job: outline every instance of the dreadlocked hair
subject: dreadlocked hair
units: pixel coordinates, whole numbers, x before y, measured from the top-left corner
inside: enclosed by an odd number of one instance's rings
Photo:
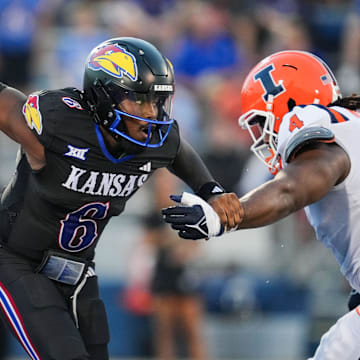
[[[351,95],[351,96],[340,98],[330,104],[330,106],[340,106],[351,110],[355,110],[360,109],[360,95],[354,94]]]

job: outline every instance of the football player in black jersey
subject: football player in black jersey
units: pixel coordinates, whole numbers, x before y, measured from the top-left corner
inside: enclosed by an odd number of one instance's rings
[[[94,268],[94,249],[105,226],[111,217],[122,212],[128,199],[144,184],[156,169],[166,167],[185,182],[200,196],[225,213],[237,213],[238,200],[235,194],[227,194],[212,177],[195,151],[180,135],[177,122],[171,118],[171,108],[174,92],[174,76],[171,64],[151,43],[135,38],[115,38],[104,42],[92,50],[86,62],[83,90],[71,88],[33,93],[27,98],[20,92],[3,84],[0,87],[0,129],[22,146],[18,156],[16,173],[2,194],[0,216],[0,313],[31,359],[56,359],[60,360],[81,359],[108,360],[107,346],[109,338],[105,309],[99,297],[97,281]],[[235,223],[237,219],[230,219],[228,223]]]

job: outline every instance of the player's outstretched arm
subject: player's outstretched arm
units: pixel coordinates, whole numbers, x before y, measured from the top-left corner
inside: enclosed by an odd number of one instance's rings
[[[241,219],[241,207],[235,193],[227,193],[220,184],[216,182],[198,154],[193,148],[185,139],[181,138],[178,153],[172,165],[169,169],[171,171],[193,189],[193,190],[198,196],[212,205],[219,215],[222,223],[229,229],[234,227]]]
[[[350,171],[350,159],[344,150],[336,144],[319,143],[311,148],[298,154],[296,158],[283,170],[278,173],[275,178],[267,182],[261,186],[245,195],[240,200],[244,210],[244,218],[242,223],[237,227],[242,228],[252,228],[271,224],[321,199],[336,185],[343,181]]]
[[[239,221],[235,228],[253,228],[271,224],[308,205],[319,200],[327,194],[333,186],[343,181],[350,171],[350,161],[344,150],[336,144],[325,144],[319,143],[313,148],[301,153],[282,171],[273,179],[245,195],[240,200],[241,210],[237,212]],[[208,210],[198,213],[202,207],[201,202],[197,202],[192,199],[190,203],[186,197],[181,197],[183,207],[174,207],[163,210],[164,219],[171,224],[174,229],[179,231],[180,237],[191,238],[190,229],[202,219],[201,225],[208,230],[213,227],[217,229],[218,225],[212,223],[220,222],[221,213],[213,206],[212,211],[218,214],[218,219]],[[217,234],[212,232],[206,235],[217,236],[223,233],[220,230]],[[228,227],[229,225],[223,221],[225,217],[221,217],[222,226]],[[228,206],[224,206],[227,212],[231,212]],[[207,238],[200,235],[196,238]]]
[[[0,91],[0,130],[22,146],[26,153],[31,167],[35,170],[42,168],[45,164],[44,148],[40,143],[27,125],[24,117],[22,111],[23,106],[26,101],[26,97],[22,92],[10,87],[6,87]]]

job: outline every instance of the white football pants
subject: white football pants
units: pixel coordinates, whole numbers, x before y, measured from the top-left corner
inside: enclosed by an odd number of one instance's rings
[[[307,360],[358,360],[360,357],[360,306],[359,306],[350,312],[341,317],[322,337],[319,345],[313,358]]]

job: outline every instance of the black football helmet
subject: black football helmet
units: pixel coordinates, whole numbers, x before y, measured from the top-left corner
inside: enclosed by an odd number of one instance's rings
[[[162,55],[157,48],[148,42],[137,38],[125,37],[120,37],[105,41],[94,48],[90,53],[87,59],[84,77],[84,94],[90,106],[95,122],[102,125],[107,129],[120,141],[124,139],[143,147],[161,147],[169,133],[173,121],[171,117],[173,98],[175,89],[173,68],[169,60]],[[130,100],[137,104],[150,101],[157,109],[157,119],[144,118],[119,110],[117,105],[126,99]],[[149,123],[146,141],[140,141],[133,138],[128,134],[123,120],[125,116]]]

